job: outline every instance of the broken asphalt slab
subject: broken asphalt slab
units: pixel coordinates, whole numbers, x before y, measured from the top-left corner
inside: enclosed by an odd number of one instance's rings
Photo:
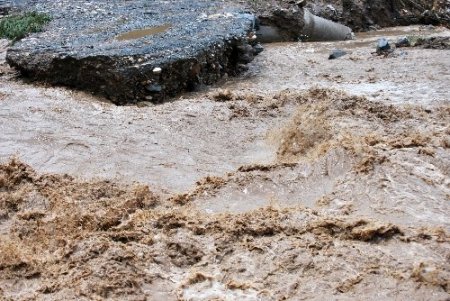
[[[18,42],[8,50],[7,59],[9,64],[31,79],[57,85],[63,85],[100,94],[118,104],[135,103],[142,101],[160,102],[181,92],[191,90],[199,85],[212,84],[224,76],[237,74],[244,64],[250,62],[259,50],[253,48],[253,32],[255,20],[252,14],[248,14],[242,6],[221,1],[196,0],[160,1],[131,0],[72,1],[35,0],[27,2],[26,10],[48,13],[53,18],[45,31],[28,37]]]

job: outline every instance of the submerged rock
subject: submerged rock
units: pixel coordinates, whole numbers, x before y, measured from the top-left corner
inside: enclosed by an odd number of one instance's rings
[[[347,54],[348,53],[344,51],[339,49],[335,49],[335,51],[334,49],[330,55],[329,56],[330,61],[332,59],[336,59],[343,56]]]
[[[198,0],[158,1],[133,0],[127,1],[105,0],[82,2],[43,0],[29,1],[25,9],[48,13],[53,19],[45,32],[33,35],[17,43],[8,51],[7,58],[8,63],[33,80],[44,81],[52,84],[63,85],[94,92],[105,96],[117,104],[134,103],[140,101],[160,102],[183,91],[194,89],[199,85],[212,84],[225,75],[234,75],[239,72],[242,64],[249,63],[260,50],[259,46],[255,49],[251,46],[253,33],[254,19],[252,15],[244,13],[241,6],[220,1]]]
[[[410,39],[408,39],[408,37],[404,36],[406,37],[400,37],[398,38],[396,43],[395,46],[398,47],[407,47],[411,46]]]
[[[391,52],[391,47],[388,40],[385,38],[379,38],[377,42],[376,53],[380,55],[382,54],[386,54],[390,52]]]

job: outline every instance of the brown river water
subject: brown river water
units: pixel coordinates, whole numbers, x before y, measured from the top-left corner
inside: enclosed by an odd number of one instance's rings
[[[0,300],[394,300],[448,300],[450,296],[450,102],[450,58],[447,50],[412,48],[400,48],[387,57],[374,55],[377,38],[384,36],[395,42],[396,37],[405,35],[450,36],[448,28],[417,27],[389,29],[358,35],[356,40],[330,43],[279,43],[267,45],[245,74],[204,91],[188,94],[162,105],[118,106],[83,92],[26,83],[2,62],[0,70]],[[335,60],[328,60],[329,53],[336,48],[348,51],[347,55]],[[7,44],[2,42],[0,59],[4,60]]]

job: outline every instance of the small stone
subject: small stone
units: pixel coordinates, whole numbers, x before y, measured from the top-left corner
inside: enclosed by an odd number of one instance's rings
[[[395,47],[407,47],[411,46],[411,43],[407,36],[403,37],[398,38],[398,39],[395,45],[397,46]]]
[[[254,46],[253,47],[253,53],[256,55],[260,53],[264,50],[264,47],[259,43]]]
[[[292,0],[288,2],[289,4],[296,5],[300,8],[302,8],[306,5],[306,1],[304,0],[296,1]]]
[[[330,4],[326,6],[326,9],[330,10],[331,12],[335,13],[338,11]]]
[[[387,39],[385,38],[381,38],[377,41],[377,45],[376,52],[378,54],[384,54],[390,52],[391,52],[391,47]]]
[[[296,3],[299,8],[304,8],[302,7],[306,6],[306,0],[299,0],[301,1],[297,1]]]
[[[162,72],[162,68],[158,67],[156,67],[153,69],[153,73],[156,74],[161,74]]]
[[[157,84],[153,84],[146,86],[146,90],[153,93],[160,93],[162,90],[162,86]]]
[[[139,103],[138,101],[136,105],[141,108],[144,107],[151,107],[155,105],[151,102],[147,101],[140,101]]]
[[[238,51],[241,53],[249,53],[253,52],[253,47],[251,45],[247,44],[243,45],[241,45],[237,47]]]
[[[254,57],[252,53],[245,53],[239,56],[239,60],[238,60],[240,63],[247,64],[253,61]]]
[[[249,69],[248,65],[244,64],[238,64],[238,69],[240,72],[244,72],[249,70]]]
[[[347,54],[348,53],[344,51],[339,49],[334,49],[330,55],[329,56],[330,61],[332,59],[336,59],[343,56]]]

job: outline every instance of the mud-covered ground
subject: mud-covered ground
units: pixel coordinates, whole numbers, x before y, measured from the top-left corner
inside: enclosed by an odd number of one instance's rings
[[[376,56],[374,44],[379,36],[425,35],[448,36],[450,32],[444,28],[409,27],[362,34],[354,42],[269,44],[244,76],[166,104],[118,107],[80,92],[27,84],[3,64],[0,68],[0,278],[0,299],[13,300],[442,300],[450,299],[450,179],[450,109],[448,85],[450,79],[448,50],[417,47],[397,49],[390,55]],[[336,60],[327,60],[333,48],[345,49],[349,54]]]

